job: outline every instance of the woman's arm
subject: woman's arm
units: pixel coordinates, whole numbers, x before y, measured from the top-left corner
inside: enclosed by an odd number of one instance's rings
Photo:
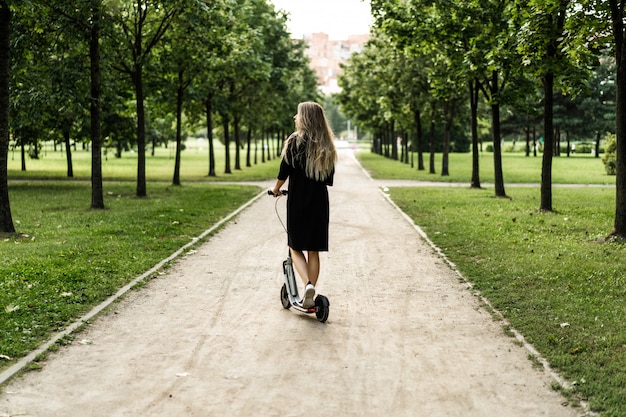
[[[273,189],[272,192],[275,197],[281,196],[282,195],[280,189],[285,182],[285,180],[279,180],[281,179],[277,180],[276,184]]]

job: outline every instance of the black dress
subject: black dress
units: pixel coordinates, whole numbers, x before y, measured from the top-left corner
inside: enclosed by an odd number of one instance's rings
[[[287,202],[287,215],[288,245],[293,249],[301,251],[328,251],[329,211],[329,201],[327,187],[333,185],[334,170],[324,181],[317,181],[306,177],[303,158],[295,158],[291,162],[294,166],[290,165],[282,158],[278,179],[283,181],[289,178]]]

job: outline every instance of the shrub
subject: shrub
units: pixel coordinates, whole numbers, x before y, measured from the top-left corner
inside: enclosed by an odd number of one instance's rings
[[[607,133],[606,136],[606,145],[604,154],[602,158],[602,162],[604,163],[607,175],[616,175],[616,146],[617,146],[615,134]]]
[[[583,142],[580,143],[576,144],[575,145],[575,152],[581,154],[591,154],[594,149],[594,144],[587,143]]]

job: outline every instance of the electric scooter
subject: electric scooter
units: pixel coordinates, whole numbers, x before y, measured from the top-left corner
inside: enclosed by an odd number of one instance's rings
[[[284,283],[281,289],[280,296],[282,305],[286,310],[292,307],[296,310],[308,314],[315,314],[318,321],[324,323],[328,319],[330,302],[326,296],[319,294],[315,298],[313,307],[309,308],[304,308],[302,304],[302,299],[299,294],[296,277],[292,262],[291,251],[288,249],[288,256],[283,262]],[[277,206],[280,196],[276,199],[275,208],[276,214],[286,233],[289,233],[279,214]],[[281,190],[282,197],[287,195],[287,190]],[[274,195],[272,190],[268,190],[268,195]]]

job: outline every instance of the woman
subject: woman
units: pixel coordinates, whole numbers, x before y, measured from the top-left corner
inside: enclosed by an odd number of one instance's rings
[[[328,251],[329,205],[327,186],[333,185],[334,167],[337,155],[333,141],[333,134],[323,109],[320,105],[314,102],[304,102],[299,104],[297,113],[294,117],[296,131],[289,136],[284,145],[282,152],[282,159],[276,184],[272,191],[275,196],[279,196],[281,187],[289,177],[287,208],[288,243],[295,268],[305,285],[304,295],[302,299],[302,307],[307,308],[314,307],[315,286],[317,282],[320,270],[319,251]]]

